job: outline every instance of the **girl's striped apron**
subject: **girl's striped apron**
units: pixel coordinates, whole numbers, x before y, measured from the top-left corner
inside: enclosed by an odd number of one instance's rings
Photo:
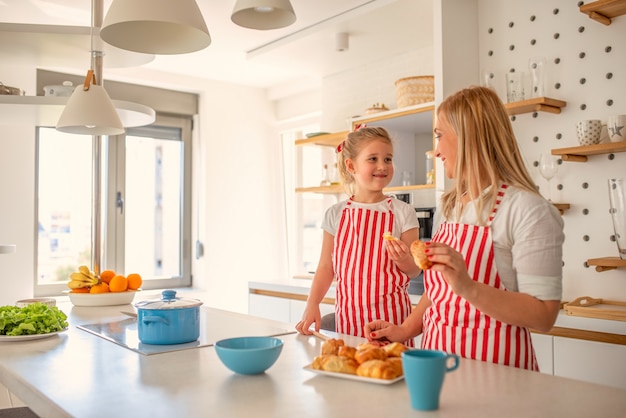
[[[382,319],[399,325],[410,315],[411,303],[408,294],[409,277],[399,269],[395,263],[389,258],[386,250],[383,246],[383,234],[387,231],[393,231],[394,217],[391,198],[387,198],[389,213],[365,208],[354,207],[350,198],[343,209],[337,232],[334,239],[333,262],[336,281],[336,332],[364,337],[363,329],[365,324],[376,319]]]
[[[538,371],[538,367],[528,329],[503,323],[486,315],[455,294],[440,273],[428,269],[425,273],[425,290],[432,303],[425,313],[423,319],[424,332],[422,340],[422,347],[454,353],[464,357]],[[445,243],[461,253],[464,257],[469,275],[476,281],[506,291],[499,278],[494,259],[494,250],[490,227],[508,185],[501,185],[497,200],[486,226],[480,226],[452,223],[443,223],[432,240]]]

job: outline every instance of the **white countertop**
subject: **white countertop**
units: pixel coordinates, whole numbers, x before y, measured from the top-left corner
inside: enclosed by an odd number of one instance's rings
[[[317,375],[303,369],[320,351],[322,342],[318,338],[292,334],[281,336],[285,343],[280,358],[266,373],[254,376],[235,375],[221,364],[212,346],[152,355],[143,355],[81,330],[76,326],[97,321],[109,322],[126,318],[120,311],[129,310],[131,305],[99,308],[78,308],[61,301],[58,306],[69,315],[69,331],[46,339],[0,343],[0,381],[42,417],[196,417],[213,416],[236,417],[357,417],[392,416],[444,417],[588,417],[595,416],[623,418],[626,411],[626,390],[593,384],[476,361],[462,359],[459,369],[447,375],[442,392],[440,411],[423,414],[410,408],[405,382],[401,381],[392,385],[380,385]],[[227,327],[232,318],[258,325],[282,327],[286,324],[229,312],[206,308],[221,318],[222,324],[237,334],[237,326]],[[355,345],[361,340],[346,336],[346,344]]]
[[[564,310],[561,310],[554,327],[559,327],[591,331],[610,333],[622,335],[626,335],[626,322],[615,320],[608,320],[567,315]],[[290,293],[302,295],[308,295],[312,280],[308,279],[287,279],[273,282],[250,281],[248,286],[250,290],[261,290],[277,292]],[[333,285],[327,293],[326,297],[335,299],[335,289]],[[415,304],[419,301],[420,295],[410,295],[412,303]]]

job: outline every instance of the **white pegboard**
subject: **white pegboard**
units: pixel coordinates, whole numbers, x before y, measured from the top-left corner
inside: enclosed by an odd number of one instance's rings
[[[496,92],[506,102],[504,76],[511,68],[528,73],[528,59],[533,56],[546,56],[548,73],[547,96],[566,101],[567,105],[559,115],[540,112],[513,116],[513,126],[524,157],[536,183],[545,196],[547,184],[534,165],[540,154],[554,149],[578,145],[575,130],[576,121],[587,119],[601,119],[604,124],[610,115],[626,113],[626,16],[615,18],[610,26],[602,25],[579,12],[580,0],[527,0],[522,2],[513,0],[479,0],[479,51],[481,68],[493,71]],[[617,256],[617,246],[611,239],[613,232],[608,209],[608,178],[626,177],[626,152],[612,155],[591,156],[586,163],[563,162],[556,177],[552,181],[553,188],[551,194],[554,201],[572,204],[570,209],[564,215],[566,241],[564,245],[564,301],[583,295],[622,300],[626,298],[626,269],[597,273],[594,268],[584,266],[588,258]],[[527,77],[527,98],[530,89]]]

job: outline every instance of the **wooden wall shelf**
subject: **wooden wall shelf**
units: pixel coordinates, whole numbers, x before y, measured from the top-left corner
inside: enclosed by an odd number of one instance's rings
[[[348,132],[347,130],[342,132],[330,133],[322,135],[310,137],[310,138],[299,139],[295,141],[295,145],[313,145],[324,146],[337,147],[345,138]]]
[[[565,148],[555,149],[551,150],[551,155],[559,155],[563,161],[578,162],[586,162],[589,155],[596,155],[620,152],[626,152],[626,142],[613,142],[609,143],[605,143],[590,145]]]
[[[556,114],[561,114],[561,108],[566,107],[566,102],[559,100],[546,97],[539,97],[516,102],[506,103],[505,106],[509,115],[513,115],[538,111],[541,111]]]
[[[599,0],[580,6],[579,8],[580,12],[588,15],[592,19],[607,26],[611,24],[611,20],[612,18],[626,14],[626,0]]]
[[[334,194],[339,194],[344,192],[341,185],[332,185],[330,186],[302,187],[296,188],[296,193],[311,193]],[[434,184],[428,184],[424,185],[416,185],[404,186],[388,187],[383,190],[385,193],[390,192],[406,192],[415,190],[430,189],[436,188]],[[569,208],[569,204],[557,204],[560,205],[567,205]]]
[[[552,203],[552,205],[556,207],[559,211],[562,216],[566,210],[570,209],[570,204],[566,203]]]
[[[621,258],[617,257],[605,257],[601,258],[587,259],[587,264],[591,266],[596,266],[595,270],[598,272],[601,272],[609,270],[613,270],[618,268],[622,268],[626,267],[626,260],[622,260]]]

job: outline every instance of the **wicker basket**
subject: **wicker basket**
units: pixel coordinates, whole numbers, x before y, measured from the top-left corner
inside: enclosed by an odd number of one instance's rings
[[[397,105],[399,108],[418,104],[428,102],[434,101],[434,76],[414,76],[398,79],[395,83],[396,89]]]

